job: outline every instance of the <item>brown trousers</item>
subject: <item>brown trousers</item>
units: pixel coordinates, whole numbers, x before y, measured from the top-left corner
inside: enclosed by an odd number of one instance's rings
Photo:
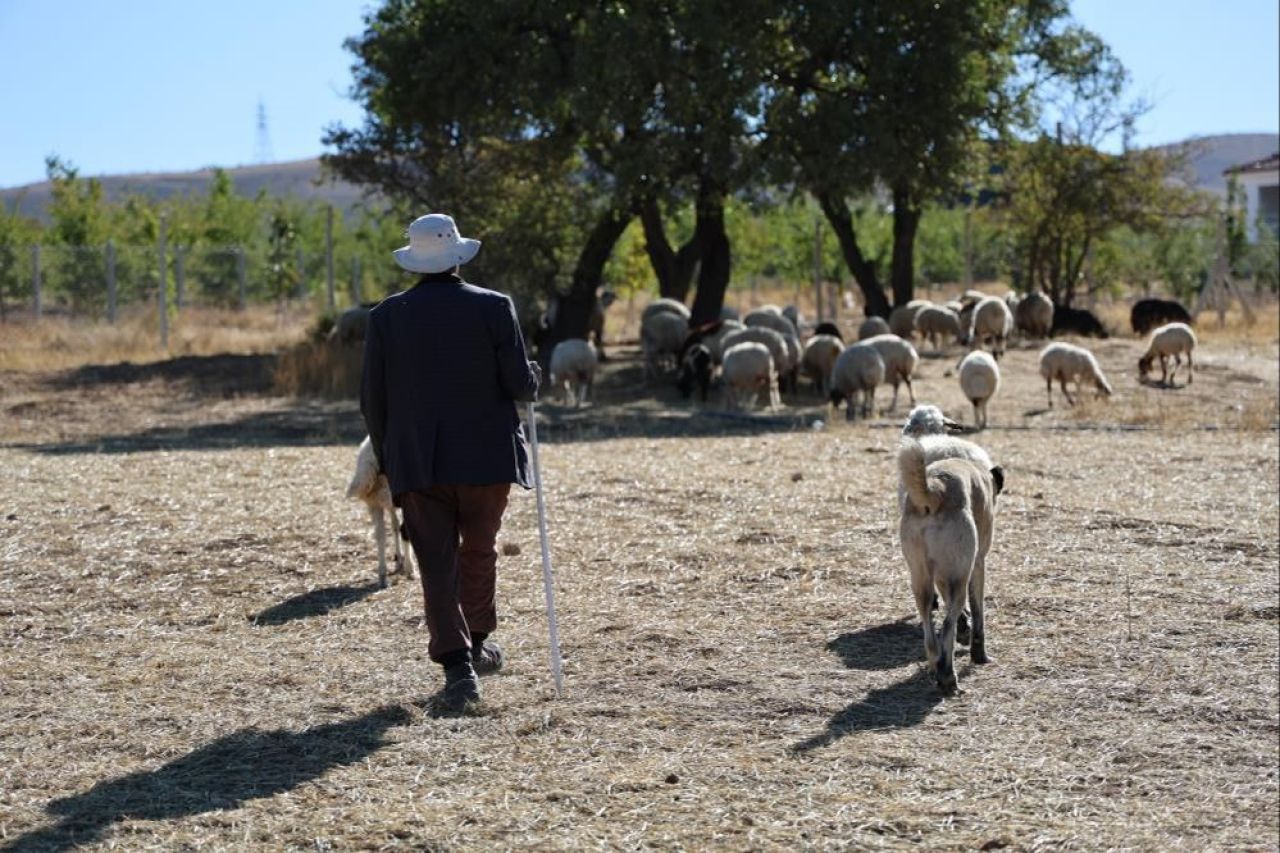
[[[418,560],[424,595],[424,609],[429,635],[429,657],[439,663],[451,653],[471,649],[471,632],[488,634],[496,628],[495,584],[497,556],[495,542],[507,504],[510,484],[482,485],[437,485],[424,490],[404,493],[399,496],[407,532]]]

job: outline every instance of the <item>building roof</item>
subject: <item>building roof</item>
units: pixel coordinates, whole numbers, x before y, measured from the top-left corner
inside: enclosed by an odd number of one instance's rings
[[[1238,165],[1232,166],[1224,170],[1224,174],[1237,174],[1246,173],[1267,172],[1280,170],[1280,152],[1277,152],[1265,158],[1247,163]]]

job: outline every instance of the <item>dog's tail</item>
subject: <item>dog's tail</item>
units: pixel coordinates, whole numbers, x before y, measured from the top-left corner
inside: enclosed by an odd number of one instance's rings
[[[900,481],[913,507],[920,513],[929,514],[937,509],[942,499],[940,484],[935,482],[931,490],[927,473],[924,449],[919,442],[911,438],[904,438],[901,442],[898,457]]]

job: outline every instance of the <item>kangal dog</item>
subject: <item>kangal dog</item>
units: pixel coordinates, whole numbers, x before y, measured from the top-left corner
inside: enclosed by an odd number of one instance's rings
[[[983,601],[985,560],[991,544],[997,496],[1003,488],[1003,471],[999,466],[987,468],[967,458],[947,458],[927,463],[925,449],[918,440],[906,436],[901,443],[898,460],[902,491],[900,533],[902,550],[909,567],[912,589],[922,624],[926,654],[940,689],[948,696],[957,690],[954,656],[957,624],[965,605],[966,591],[971,615],[971,660],[976,664],[987,663]],[[947,607],[940,635],[935,629],[932,618],[935,590]]]
[[[386,559],[387,525],[391,527],[394,565],[392,573],[411,580],[414,576],[413,561],[407,544],[402,550],[401,541],[403,534],[386,476],[381,472],[369,437],[365,437],[358,450],[354,473],[347,490],[347,497],[361,500],[366,504],[374,530],[378,553],[378,581],[381,588],[387,588],[388,569]]]

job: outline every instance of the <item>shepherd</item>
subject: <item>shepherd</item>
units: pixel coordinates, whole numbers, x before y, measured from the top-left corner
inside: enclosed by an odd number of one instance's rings
[[[481,698],[478,675],[498,671],[505,661],[500,647],[488,638],[496,628],[496,541],[512,483],[531,489],[528,445],[515,404],[535,400],[541,379],[540,366],[530,361],[510,297],[464,281],[458,269],[476,256],[481,242],[461,236],[451,216],[434,212],[416,219],[407,227],[408,244],[392,253],[401,268],[421,276],[416,284],[387,298],[371,311],[365,344],[360,407],[381,469],[387,477],[395,504],[402,509],[406,531],[419,562],[430,658],[444,669],[444,686],[438,700],[447,710],[460,711]]]

